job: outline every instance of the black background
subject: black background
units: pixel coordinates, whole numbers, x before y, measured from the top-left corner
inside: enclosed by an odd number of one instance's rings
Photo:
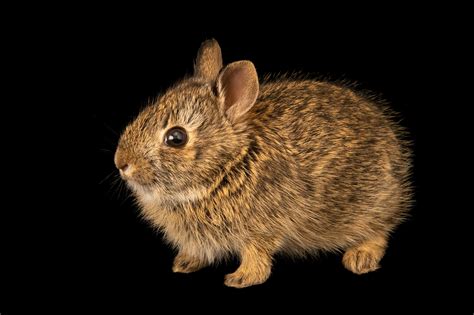
[[[28,53],[27,64],[33,71],[32,80],[43,80],[41,121],[28,114],[40,139],[47,139],[39,145],[35,142],[32,166],[25,168],[26,173],[34,174],[32,194],[15,196],[20,210],[5,211],[3,247],[5,252],[2,275],[2,299],[8,313],[27,307],[26,301],[54,309],[59,301],[75,309],[94,304],[162,309],[166,305],[182,308],[200,308],[222,312],[236,308],[250,308],[251,302],[265,309],[286,305],[296,309],[310,306],[315,311],[328,308],[337,311],[348,308],[368,311],[396,308],[408,309],[410,304],[426,309],[441,306],[459,307],[465,295],[455,281],[465,281],[470,275],[461,268],[451,268],[453,248],[444,236],[449,230],[445,212],[447,201],[442,197],[447,193],[436,184],[441,181],[442,170],[433,171],[436,159],[433,154],[446,139],[440,136],[437,120],[444,115],[439,77],[444,66],[438,48],[445,31],[442,26],[425,19],[417,12],[392,18],[390,12],[364,17],[323,19],[323,12],[303,23],[275,16],[276,25],[261,21],[251,25],[224,17],[211,27],[198,26],[197,22],[181,31],[167,23],[134,22],[118,17],[104,23],[101,16],[93,18],[93,24],[77,19],[62,32],[58,23],[28,33],[31,46],[49,47]],[[356,82],[360,90],[370,90],[387,100],[400,115],[402,125],[407,128],[413,141],[415,202],[411,218],[394,233],[380,270],[363,276],[354,275],[343,268],[340,255],[334,254],[294,261],[284,257],[276,257],[272,275],[265,284],[241,290],[226,288],[223,284],[223,276],[238,267],[238,261],[230,261],[189,275],[173,274],[171,268],[174,251],[162,242],[160,235],[139,218],[138,211],[125,189],[121,189],[114,181],[117,176],[113,163],[113,155],[120,132],[148,101],[184,75],[191,73],[196,52],[201,42],[209,38],[216,38],[221,46],[225,63],[245,59],[253,61],[259,74],[300,71],[318,78]],[[227,29],[219,25],[225,22],[230,25]],[[19,148],[24,142],[13,141]],[[52,172],[41,171],[47,166]],[[14,187],[9,193],[19,193]]]

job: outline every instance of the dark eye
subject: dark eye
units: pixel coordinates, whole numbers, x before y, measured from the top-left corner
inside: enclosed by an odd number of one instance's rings
[[[179,127],[173,127],[166,132],[165,137],[165,144],[172,147],[180,147],[184,146],[187,142],[187,134],[185,130],[183,128]]]

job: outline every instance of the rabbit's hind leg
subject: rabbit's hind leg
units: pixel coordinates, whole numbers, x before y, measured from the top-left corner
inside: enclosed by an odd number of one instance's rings
[[[375,270],[379,268],[379,263],[384,255],[387,244],[387,237],[377,236],[352,247],[348,248],[345,253],[342,260],[344,267],[356,274],[362,274],[370,272]]]

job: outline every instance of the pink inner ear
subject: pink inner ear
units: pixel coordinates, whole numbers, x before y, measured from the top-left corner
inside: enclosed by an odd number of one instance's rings
[[[225,108],[226,110],[233,105],[235,105],[244,95],[244,90],[246,85],[245,78],[245,69],[237,68],[224,74],[223,81],[224,85],[225,101]]]
[[[226,115],[230,121],[235,122],[253,106],[257,98],[259,89],[257,73],[252,63],[248,61],[239,61],[230,64],[223,70],[218,80],[218,89],[224,100],[221,106]]]

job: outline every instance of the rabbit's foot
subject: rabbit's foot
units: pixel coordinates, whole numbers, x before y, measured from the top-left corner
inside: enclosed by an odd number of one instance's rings
[[[263,283],[268,279],[271,273],[271,264],[272,266],[271,256],[264,251],[260,251],[254,247],[248,247],[241,254],[241,264],[235,272],[225,276],[225,285],[231,287],[238,288],[242,288]]]
[[[346,251],[343,257],[343,263],[346,268],[356,274],[362,274],[370,272],[375,270],[379,268],[379,263],[382,258],[384,254],[387,243],[386,239],[383,237],[377,237],[366,241],[360,244],[350,248]]]
[[[189,273],[197,271],[201,269],[207,265],[207,264],[200,260],[194,257],[191,257],[182,253],[180,253],[175,257],[172,269],[172,271],[176,273]]]

